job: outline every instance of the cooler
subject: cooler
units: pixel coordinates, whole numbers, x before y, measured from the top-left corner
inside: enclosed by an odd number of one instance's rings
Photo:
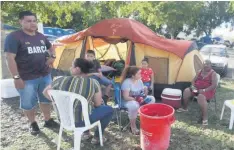
[[[179,89],[165,88],[162,93],[162,95],[161,93],[162,103],[164,103],[169,105],[175,108],[180,108],[181,106],[182,91]]]
[[[18,91],[16,89],[14,84],[14,80],[12,79],[2,79],[4,80],[0,80],[1,92],[1,98],[7,98],[18,97],[19,95]]]

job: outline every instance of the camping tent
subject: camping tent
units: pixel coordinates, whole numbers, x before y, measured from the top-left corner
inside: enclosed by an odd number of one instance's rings
[[[171,87],[183,89],[190,84],[196,73],[201,67],[203,61],[198,51],[195,43],[191,41],[167,39],[159,36],[143,24],[134,20],[122,18],[120,19],[109,19],[101,21],[94,25],[82,31],[66,37],[58,42],[65,44],[56,49],[57,55],[54,65],[55,68],[63,70],[70,68],[73,59],[79,57],[84,57],[86,50],[91,49],[96,51],[97,59],[101,60],[112,59],[120,60],[121,59],[125,60],[126,65],[135,65],[140,66],[141,60],[145,57],[149,57],[149,64],[155,74],[155,93],[159,96],[163,88],[167,87]]]

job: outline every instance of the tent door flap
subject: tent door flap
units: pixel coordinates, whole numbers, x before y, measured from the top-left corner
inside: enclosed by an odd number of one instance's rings
[[[169,63],[169,59],[168,58],[156,57],[145,56],[147,59],[148,57],[149,63],[149,67],[152,68],[152,69],[154,73],[154,83],[164,84],[168,84]]]

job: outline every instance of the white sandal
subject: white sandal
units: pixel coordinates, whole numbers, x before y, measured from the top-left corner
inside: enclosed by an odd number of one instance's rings
[[[188,112],[188,109],[178,108],[180,109],[175,110],[178,112]]]

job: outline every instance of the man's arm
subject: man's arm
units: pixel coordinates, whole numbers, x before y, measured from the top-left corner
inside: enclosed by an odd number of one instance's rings
[[[200,69],[194,78],[191,83],[193,86],[195,84],[195,80],[196,81],[198,76],[201,71]]]
[[[154,73],[152,73],[151,76],[151,88],[153,88],[154,84]]]
[[[52,89],[51,85],[49,85],[43,90],[43,94],[47,99],[51,101],[50,97],[48,93],[48,91]]]
[[[16,54],[12,53],[6,52],[6,58],[7,64],[11,74],[13,77],[17,75],[19,75],[16,62],[15,60]],[[23,89],[25,85],[23,80],[19,77],[20,78],[15,79],[17,78],[14,79],[15,88],[19,89]]]
[[[52,55],[56,55],[55,48],[53,45],[48,49]]]
[[[205,89],[205,91],[209,91],[215,89],[217,85],[217,81],[218,83],[217,78],[215,71],[214,73],[213,71],[212,76],[212,83],[210,87],[209,85],[209,87]]]
[[[5,52],[7,64],[10,72],[12,76],[19,75],[16,62],[15,60],[16,54],[7,52]]]
[[[94,106],[97,107],[101,105],[102,105],[102,95],[100,87],[98,87],[98,92],[94,94],[94,98],[93,103],[94,101]]]

